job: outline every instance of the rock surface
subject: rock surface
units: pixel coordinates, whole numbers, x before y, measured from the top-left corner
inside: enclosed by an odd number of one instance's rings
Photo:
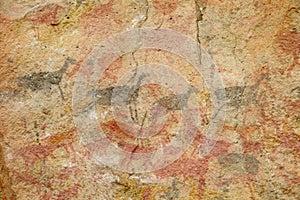
[[[8,0],[0,2],[0,146],[0,199],[145,199],[296,199],[300,199],[300,151],[300,33],[299,0],[263,0],[259,1],[241,0],[226,1],[222,0],[54,0],[49,1],[39,0]],[[102,68],[88,64],[94,62],[100,66],[114,54],[108,54],[102,59],[97,57],[97,51],[101,52],[101,43],[114,35],[139,28],[152,28],[156,30],[171,29],[194,40],[210,55],[215,65],[210,66],[222,77],[223,86],[212,95],[210,85],[214,85],[214,77],[210,83],[185,59],[167,50],[135,48],[114,60],[97,80],[91,91],[84,91],[87,95],[86,101],[91,103],[84,112],[102,129],[106,140],[100,140],[98,134],[84,135],[91,126],[88,120],[76,121],[78,115],[75,96],[79,92],[74,85],[85,85],[84,81],[94,77],[93,71]],[[122,166],[108,166],[98,161],[121,164],[110,147],[116,147],[131,156],[121,165],[130,165],[137,155],[147,158],[148,153],[157,152],[149,162],[135,164],[137,168],[130,171],[123,170]],[[214,121],[214,96],[223,100],[225,112],[224,123],[217,127],[217,135],[212,138],[205,133]],[[190,135],[180,140],[183,125],[191,126],[193,118],[184,114],[195,113],[199,117],[195,137],[189,145]],[[168,164],[148,172],[140,170],[162,162],[159,157]],[[157,74],[149,72],[165,69],[146,64],[159,63],[171,69]],[[193,52],[192,46],[178,46],[182,52]],[[179,84],[176,73],[188,82],[188,86]],[[181,149],[180,145],[186,147],[177,159],[172,159]],[[125,41],[120,40],[111,45],[112,49]],[[167,146],[174,141],[180,141],[178,146]],[[153,81],[167,80],[164,86]],[[205,56],[200,48],[199,59]],[[124,90],[128,96],[121,101]],[[168,147],[161,152],[159,147]],[[130,44],[121,48],[132,48]],[[105,151],[105,157],[99,155]],[[208,150],[202,155],[201,150]],[[139,41],[133,47],[143,42]]]

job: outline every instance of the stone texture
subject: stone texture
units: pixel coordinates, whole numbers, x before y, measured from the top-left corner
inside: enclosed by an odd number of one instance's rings
[[[299,169],[300,129],[300,72],[299,55],[300,51],[299,14],[299,0],[263,0],[259,1],[241,0],[228,1],[220,0],[121,0],[29,0],[25,1],[7,0],[0,2],[0,77],[0,199],[205,199],[300,199],[300,173]],[[159,170],[145,173],[127,173],[96,163],[91,154],[83,144],[73,119],[74,113],[72,102],[75,81],[83,64],[98,44],[114,34],[137,28],[148,27],[160,29],[166,28],[174,30],[195,40],[210,54],[223,80],[226,94],[226,119],[213,148],[205,157],[199,157],[199,149],[205,140],[204,130],[210,122],[212,107],[209,93],[202,79],[191,65],[181,58],[168,52],[148,49],[138,49],[119,58],[105,71],[96,88],[96,107],[99,123],[113,144],[130,152],[148,152],[170,142],[181,118],[180,110],[189,104],[190,93],[185,93],[179,97],[186,100],[184,104],[180,104],[179,99],[171,91],[156,85],[140,85],[134,90],[128,103],[133,121],[142,126],[151,124],[151,119],[145,110],[151,110],[151,105],[160,105],[168,114],[168,122],[157,135],[144,140],[138,141],[119,127],[109,110],[111,106],[112,90],[121,76],[127,71],[148,63],[159,63],[168,65],[185,76],[194,88],[196,102],[204,108],[198,112],[202,120],[195,140],[180,158],[171,164]]]

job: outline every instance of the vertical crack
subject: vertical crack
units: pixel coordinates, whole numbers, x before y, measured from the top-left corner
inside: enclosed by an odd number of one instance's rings
[[[139,89],[141,82],[141,78],[139,78],[137,85],[130,90],[129,106],[129,110],[131,117],[131,118],[134,122],[138,123],[138,118],[139,118],[137,110],[137,102],[136,102],[138,95]],[[132,20],[132,24],[131,28],[133,29],[136,28],[140,28],[144,25],[148,18],[149,8],[149,4],[148,0],[143,0],[142,2],[141,0],[142,6],[142,13],[136,17]],[[130,82],[132,82],[136,77],[137,73],[138,63],[134,55],[138,49],[138,48],[134,50],[133,50],[131,54],[132,58],[133,64],[132,64],[135,69],[134,73],[132,77],[129,81]]]
[[[199,24],[203,19],[203,11],[204,11],[206,7],[205,8],[204,2],[196,0],[194,0],[195,4],[195,8],[196,24],[196,39],[198,43],[199,47],[199,51],[200,65],[201,63],[202,54],[201,49],[201,44],[200,37]]]
[[[143,12],[132,20],[132,24],[131,28],[140,28],[144,25],[148,18],[149,8],[149,4],[148,0],[144,0],[142,1],[143,5],[142,3],[142,8]]]
[[[141,20],[141,25],[139,26],[143,26],[143,24],[147,21],[148,17],[149,9],[149,4],[148,0],[145,0],[143,1],[144,3],[143,7],[144,11],[144,16]]]

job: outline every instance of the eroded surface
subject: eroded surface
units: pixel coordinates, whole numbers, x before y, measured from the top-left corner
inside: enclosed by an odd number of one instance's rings
[[[206,199],[300,199],[299,181],[300,117],[300,79],[299,54],[300,50],[299,15],[299,0],[264,1],[183,0],[145,0],[141,1],[91,0],[57,0],[47,1],[37,0],[21,1],[10,0],[0,3],[0,62],[1,79],[0,84],[0,145],[0,199]],[[180,158],[165,168],[146,173],[125,173],[95,163],[91,154],[82,144],[73,120],[72,100],[74,84],[80,68],[97,44],[114,34],[141,27],[168,28],[194,39],[211,55],[223,80],[226,94],[226,116],[224,125],[215,141],[215,145],[208,155],[199,158],[199,149],[205,140],[204,132],[209,124],[212,110],[211,95],[201,77],[187,61],[166,51],[138,49],[119,58],[106,70],[95,88],[95,107],[100,125],[113,144],[130,152],[150,152],[167,143],[176,135],[182,114],[180,110],[189,105],[191,95],[200,107],[199,113],[200,121],[194,141]],[[145,139],[137,139],[126,132],[132,127],[120,126],[114,118],[111,101],[114,88],[125,89],[117,85],[118,80],[129,71],[150,63],[158,63],[168,65],[184,76],[191,86],[191,90],[183,92],[179,99],[172,91],[155,84],[142,85],[138,84],[132,88],[127,103],[130,119],[143,128],[154,122],[150,109],[157,104],[166,114],[166,122],[157,134]]]

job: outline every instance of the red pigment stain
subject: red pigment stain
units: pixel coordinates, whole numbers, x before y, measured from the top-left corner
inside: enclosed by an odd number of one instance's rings
[[[118,77],[117,74],[118,70],[122,68],[122,57],[119,58],[113,62],[113,63],[110,67],[105,70],[102,76],[104,77],[100,80],[102,81],[107,80],[105,79],[111,80],[115,83],[119,82],[118,81]],[[101,62],[101,60],[98,61]]]
[[[115,137],[122,139],[126,138],[133,139],[134,141],[135,137],[134,136],[127,134],[120,128],[115,120],[111,120],[107,122],[100,125],[102,126],[104,130],[107,130],[106,134],[109,139],[113,139],[113,136],[117,136]]]
[[[27,167],[35,163],[40,160],[47,158],[49,156],[54,159],[55,159],[54,155],[52,154],[55,150],[59,148],[64,147],[68,154],[69,152],[70,154],[69,149],[71,149],[73,153],[75,151],[72,144],[72,143],[77,135],[76,128],[73,128],[69,130],[70,131],[55,134],[51,136],[45,138],[40,141],[46,145],[32,145],[23,147],[16,150],[13,155],[14,155],[15,159],[19,157],[22,157]]]
[[[258,142],[248,141],[243,141],[243,145],[244,153],[253,152],[257,151],[261,149],[262,144]]]
[[[211,151],[210,153],[211,155],[216,157],[221,155],[229,153],[228,152],[229,147],[233,144],[224,141],[220,140],[221,141],[216,141],[215,145]]]
[[[155,150],[162,145],[169,143],[171,140],[168,129],[171,127],[172,123],[178,123],[178,119],[176,118],[175,114],[170,112],[170,120],[167,120],[164,124],[161,130],[155,135],[149,138],[140,138],[140,144],[142,145],[136,145],[135,142],[136,137],[129,134],[128,134],[121,129],[118,124],[115,120],[111,120],[107,122],[101,124],[102,129],[104,130],[108,139],[118,144],[120,148],[122,148],[127,151],[132,152],[142,153],[151,152]],[[122,124],[123,127],[127,126],[126,124]],[[126,130],[130,130],[130,128],[126,128]]]
[[[57,17],[58,12],[64,8],[58,5],[48,5],[39,9],[32,14],[32,16],[30,16],[30,20],[35,24],[50,24],[54,23],[58,20]]]
[[[62,180],[66,180],[73,174],[77,176],[80,172],[80,171],[77,167],[73,166],[71,167],[67,167],[61,170],[57,176],[57,178]]]
[[[116,13],[113,9],[114,0],[112,0],[108,2],[108,3],[100,5],[91,11],[86,14],[82,16],[80,23],[83,27],[88,33],[89,34],[95,33],[105,35],[110,31],[108,27],[110,27],[112,22],[117,20],[114,18]]]
[[[293,133],[281,133],[279,137],[279,139],[281,142],[281,146],[282,146],[289,149],[294,150],[292,151],[296,154],[294,155],[300,155],[300,136],[297,135]]]
[[[118,146],[126,151],[130,152],[134,153],[132,152],[139,153],[146,153],[151,152],[155,150],[153,147],[146,147],[143,145],[139,146],[141,145],[130,144],[121,141],[121,142],[118,143]]]
[[[163,87],[161,85],[154,83],[150,83],[148,84],[145,86],[144,86],[147,91],[149,95],[149,96],[154,97],[155,97],[155,100],[158,100],[163,94]]]
[[[43,185],[49,188],[51,187],[51,184],[48,182],[43,182],[40,180],[29,175],[28,173],[22,172],[13,171],[12,173],[16,178],[18,180],[26,182],[32,185],[36,185],[41,186]]]
[[[59,200],[64,200],[73,198],[77,198],[78,192],[78,190],[80,186],[79,184],[75,184],[75,185],[71,187],[66,190],[63,191],[58,194],[56,199]]]
[[[147,188],[145,194],[143,195],[143,199],[146,200],[150,200],[151,193],[151,189],[149,188]]]
[[[69,150],[69,149],[73,151],[71,152],[75,152],[74,148],[72,144],[74,141],[77,135],[77,129],[74,127],[69,130],[65,132],[56,133],[56,134],[50,136],[43,139],[42,141],[46,143],[46,145],[53,146],[59,146],[57,145],[64,147],[67,152],[70,153]]]
[[[50,200],[52,196],[52,192],[47,192],[47,193],[39,197],[41,198],[38,199],[43,200]]]
[[[172,14],[172,20],[182,22],[180,23],[172,23],[169,28],[171,28],[180,33],[188,35],[192,36],[191,35],[191,24],[195,23],[195,14],[193,13],[189,13],[189,15],[185,16],[183,20],[182,18],[182,14],[181,13],[177,14],[173,13],[175,14]]]
[[[300,178],[297,172],[295,171],[291,172],[291,175],[285,175],[283,174],[278,176],[280,176],[284,177],[285,181],[289,183],[289,185],[298,185],[300,182]]]
[[[66,74],[67,78],[71,78],[72,77],[79,71],[80,67],[84,61],[85,61],[88,56],[90,56],[90,54],[92,50],[89,50],[86,56],[80,59],[72,70],[71,72],[70,70],[70,72]]]
[[[228,153],[228,150],[231,145],[232,144],[222,141],[217,141],[212,151],[211,150],[211,154],[202,159],[198,158],[198,151],[193,152],[192,158],[188,158],[184,155],[180,158],[170,165],[166,167],[155,172],[156,176],[162,178],[175,177],[179,177],[190,178],[198,180],[199,184],[198,186],[199,192],[199,194],[200,198],[203,194],[205,183],[205,175],[207,172],[209,168],[208,169],[209,159],[213,156],[219,156],[220,154],[224,154]],[[195,139],[193,146],[196,147],[196,150],[199,143],[202,143],[205,138],[201,136],[198,135]]]
[[[293,70],[295,66],[299,65],[298,58],[299,60],[300,48],[300,33],[296,32],[282,32],[278,34],[277,39],[278,42],[281,49],[287,54],[289,54],[293,56],[293,62],[291,66],[286,70],[289,71]]]
[[[245,126],[240,129],[241,133],[240,132],[240,137],[243,143],[243,145],[244,153],[251,152],[259,151],[261,148],[262,144],[259,142],[253,141],[250,139],[254,136],[251,135],[256,132],[260,132],[260,127],[255,125],[248,125],[250,126]]]
[[[127,151],[131,152],[135,152],[144,153],[153,151],[155,149],[152,147],[146,147],[143,145],[139,146],[135,144],[130,144],[129,142],[133,143],[135,139],[135,137],[127,134],[121,129],[120,128],[115,120],[110,120],[112,121],[109,121],[104,124],[102,124],[103,130],[107,130],[105,132],[108,139],[112,141],[117,143],[119,147]]]
[[[217,7],[221,6],[221,4],[225,1],[223,0],[204,0],[203,3],[204,1],[208,8],[209,7]]]
[[[24,134],[30,134],[33,133],[29,130],[27,124],[28,126],[28,123],[26,119],[27,118],[22,118],[22,121],[24,125],[24,129],[26,129],[21,133]]]
[[[155,9],[157,9],[157,10],[165,15],[171,14],[171,13],[175,11],[178,6],[178,1],[176,0],[153,0],[152,2]]]
[[[155,172],[156,175],[161,178],[176,177],[194,178],[196,179],[201,178],[205,175],[208,169],[208,160],[207,158],[203,159],[193,159],[182,156],[181,158],[180,158],[170,165],[166,167]]]
[[[293,116],[298,116],[300,108],[300,100],[290,101],[292,100],[284,100],[284,107],[286,114],[287,112],[286,117]]]
[[[100,16],[106,16],[111,14],[113,8],[114,0],[110,0],[108,3],[99,5],[98,7],[94,9],[90,12],[85,15],[86,17],[95,18],[95,19],[99,17]]]
[[[199,188],[199,195],[202,196],[203,194],[204,187],[205,183],[205,179],[204,177],[208,170],[208,158],[202,159],[197,159],[185,158],[182,156],[181,158],[175,161],[175,162],[168,166],[155,172],[156,176],[161,177],[159,178],[176,177],[181,177],[190,178],[198,180],[199,184],[198,186]]]
[[[217,157],[221,155],[227,154],[228,152],[229,147],[233,145],[232,144],[221,140],[217,141],[215,141],[215,145],[213,146],[211,150],[207,156],[210,157],[212,156]],[[205,145],[207,138],[204,136],[203,135],[199,129],[198,132],[198,133],[194,139],[192,146],[194,147],[194,150],[191,156],[192,157],[198,157],[199,149],[201,149],[202,146]]]
[[[55,159],[54,155],[52,153],[57,149],[61,147],[61,145],[50,146],[32,145],[33,146],[28,146],[17,149],[14,153],[14,155],[15,159],[19,157],[22,157],[27,167],[34,164],[35,163],[40,160],[44,159],[49,156]]]

